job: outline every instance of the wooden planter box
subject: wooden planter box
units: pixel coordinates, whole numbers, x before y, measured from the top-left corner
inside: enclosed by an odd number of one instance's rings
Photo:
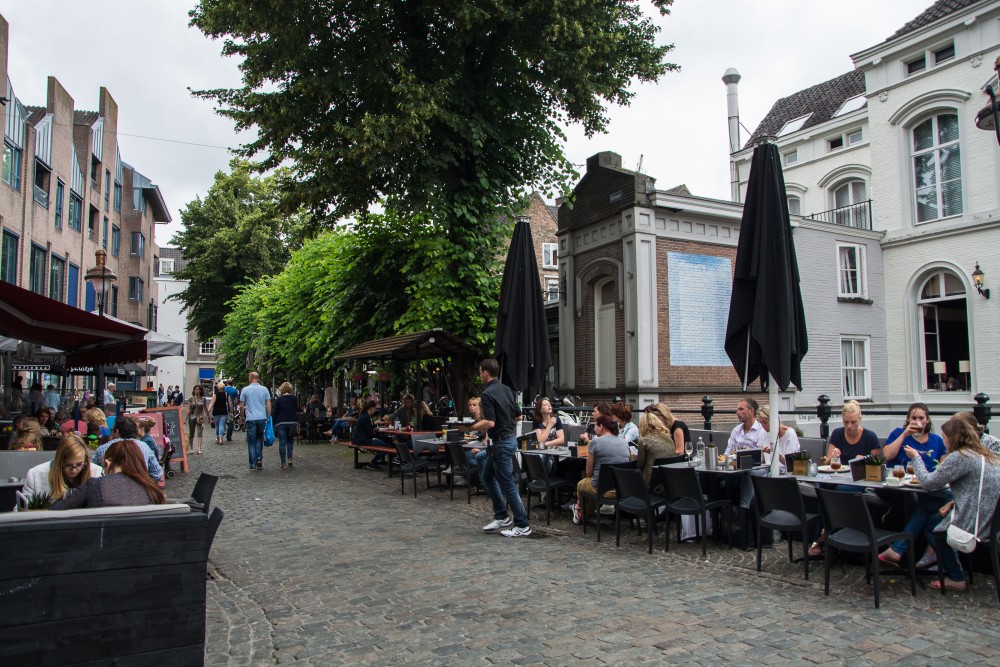
[[[865,464],[865,481],[881,482],[884,481],[885,467],[881,465],[869,465]]]
[[[794,460],[792,463],[793,474],[798,475],[807,475],[807,469],[808,461],[802,460]]]
[[[124,508],[103,508],[120,512],[103,514],[98,510],[5,514],[0,524],[0,635],[0,665],[72,665],[83,664],[202,665],[204,661],[206,585],[206,564],[213,534],[208,516],[201,512],[182,512],[187,506],[159,506],[177,508],[152,514],[120,513]]]

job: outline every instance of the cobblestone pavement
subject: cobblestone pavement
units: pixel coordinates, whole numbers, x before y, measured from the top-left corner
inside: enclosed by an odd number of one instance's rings
[[[978,577],[973,591],[945,596],[921,588],[911,598],[905,576],[887,582],[878,611],[859,566],[835,572],[830,597],[823,597],[821,563],[817,562],[809,582],[802,581],[801,565],[787,564],[785,544],[766,551],[763,573],[755,572],[755,554],[710,543],[707,560],[695,544],[672,545],[668,555],[659,547],[651,556],[633,529],[618,549],[609,530],[599,544],[564,515],[548,526],[533,513],[533,537],[514,540],[480,532],[491,516],[485,497],[449,501],[447,492],[425,490],[421,479],[417,498],[400,494],[398,477],[353,468],[350,449],[328,444],[297,444],[294,469],[278,469],[277,446],[265,451],[264,470],[249,472],[242,433],[227,445],[206,444],[204,456],[192,456],[192,474],[173,479],[167,493],[174,497],[186,495],[200,471],[222,475],[213,500],[227,512],[211,553],[208,589],[206,664],[215,665],[315,664],[470,665],[719,664],[997,664],[1000,610],[990,576]]]

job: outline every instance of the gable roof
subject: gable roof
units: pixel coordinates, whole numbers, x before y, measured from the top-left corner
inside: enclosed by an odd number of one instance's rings
[[[74,124],[92,126],[97,121],[100,116],[99,112],[95,111],[90,111],[74,110]]]
[[[31,106],[25,106],[28,113],[26,120],[27,124],[35,125],[44,118],[47,113],[47,109],[45,107]]]
[[[744,149],[751,147],[763,137],[776,135],[788,121],[811,114],[800,129],[805,129],[821,124],[830,120],[845,100],[865,93],[865,74],[860,70],[852,70],[842,75],[780,99],[776,102],[745,144]]]
[[[890,36],[886,41],[890,41],[907,34],[932,23],[954,12],[975,4],[982,0],[937,0],[934,4],[906,24]]]

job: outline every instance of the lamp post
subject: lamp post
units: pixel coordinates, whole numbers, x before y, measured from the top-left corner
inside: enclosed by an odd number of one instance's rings
[[[99,316],[103,318],[104,314],[106,291],[109,283],[116,281],[117,277],[113,270],[106,266],[106,260],[107,254],[104,250],[99,248],[95,253],[95,266],[86,272],[85,278],[95,291],[95,297]],[[105,388],[103,365],[97,365],[97,378],[96,405],[103,407]]]

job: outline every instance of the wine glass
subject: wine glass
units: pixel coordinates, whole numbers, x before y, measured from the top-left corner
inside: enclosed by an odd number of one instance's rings
[[[690,461],[692,456],[693,450],[693,444],[688,440],[685,444],[685,452],[689,461]]]
[[[833,456],[830,460],[829,464],[831,469],[832,470],[836,471],[840,469],[842,464],[839,456]]]
[[[905,469],[903,465],[895,465],[892,472],[893,476],[901,481],[905,476]]]

